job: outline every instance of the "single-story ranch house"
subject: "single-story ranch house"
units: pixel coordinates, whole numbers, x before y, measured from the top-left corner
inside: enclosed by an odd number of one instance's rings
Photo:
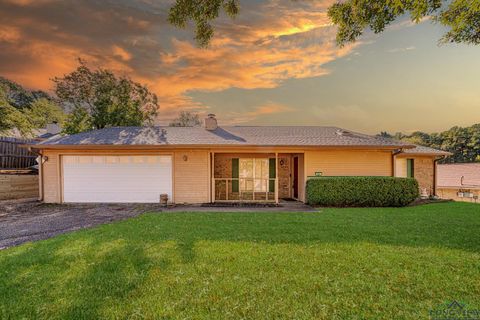
[[[353,132],[334,127],[306,126],[218,126],[214,115],[209,115],[203,127],[115,127],[64,136],[58,135],[29,147],[40,155],[40,199],[48,203],[91,202],[159,202],[161,194],[168,195],[169,203],[201,203],[229,201],[277,202],[281,199],[288,198],[304,201],[306,180],[311,176],[380,176],[415,177],[418,181],[422,195],[435,194],[436,161],[450,153],[392,140]]]

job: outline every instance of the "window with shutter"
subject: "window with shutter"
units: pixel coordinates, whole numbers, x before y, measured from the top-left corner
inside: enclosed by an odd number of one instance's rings
[[[414,159],[407,159],[407,177],[412,178],[414,178]]]
[[[238,181],[239,175],[239,159],[237,158],[233,158],[232,161],[232,178],[238,180],[232,180],[232,192],[239,192],[239,179]]]

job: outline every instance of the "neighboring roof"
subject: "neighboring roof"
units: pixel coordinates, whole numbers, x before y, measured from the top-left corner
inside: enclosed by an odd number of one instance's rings
[[[179,146],[203,145],[262,146],[333,146],[356,147],[389,147],[393,149],[397,147],[411,148],[413,145],[402,142],[380,137],[367,135],[349,131],[335,127],[307,126],[237,126],[219,127],[211,132],[202,127],[156,127],[115,127],[64,136],[55,136],[36,145],[35,147],[60,146],[124,145],[139,146],[164,146],[168,145]]]
[[[461,163],[457,164],[442,164],[437,166],[437,183],[438,187],[469,188],[480,188],[480,163]]]
[[[415,148],[409,149],[405,149],[402,153],[406,154],[419,155],[434,155],[443,156],[441,155],[447,156],[452,154],[452,153],[445,151],[432,148],[418,145],[416,145]]]
[[[51,133],[47,132],[45,133],[40,135],[39,134],[37,138],[42,139],[48,139],[56,135],[56,134]]]

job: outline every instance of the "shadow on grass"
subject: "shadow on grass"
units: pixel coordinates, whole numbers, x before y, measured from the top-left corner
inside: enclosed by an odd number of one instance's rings
[[[149,214],[133,219],[65,235],[45,241],[10,249],[0,253],[0,316],[7,318],[18,313],[28,318],[39,318],[54,314],[60,318],[73,319],[92,319],[101,317],[103,309],[127,302],[147,279],[153,268],[162,270],[170,268],[170,255],[152,260],[145,250],[154,245],[155,253],[166,251],[164,243],[172,243],[172,248],[183,264],[195,263],[195,244],[199,241],[241,242],[277,244],[349,243],[366,242],[396,246],[448,248],[480,253],[480,206],[475,205],[452,203],[395,209],[391,208],[373,209],[325,209],[317,213],[185,213]],[[47,310],[50,305],[56,305],[59,310]]]

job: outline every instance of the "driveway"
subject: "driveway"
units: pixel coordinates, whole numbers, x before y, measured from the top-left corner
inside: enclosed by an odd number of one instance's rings
[[[49,238],[56,235],[75,230],[95,226],[101,224],[137,216],[147,211],[161,211],[162,208],[157,204],[46,204],[33,200],[18,200],[16,201],[0,201],[0,249],[17,245],[26,242]]]
[[[224,205],[192,206],[179,205],[172,207],[166,208],[158,204],[47,204],[31,199],[25,200],[0,201],[0,250],[26,242],[50,238],[56,235],[109,222],[121,220],[137,216],[146,212],[182,212],[186,211],[207,212],[249,212],[253,211],[272,212],[314,212],[318,210],[298,202],[283,202],[278,206],[249,205],[245,206],[228,206]]]

